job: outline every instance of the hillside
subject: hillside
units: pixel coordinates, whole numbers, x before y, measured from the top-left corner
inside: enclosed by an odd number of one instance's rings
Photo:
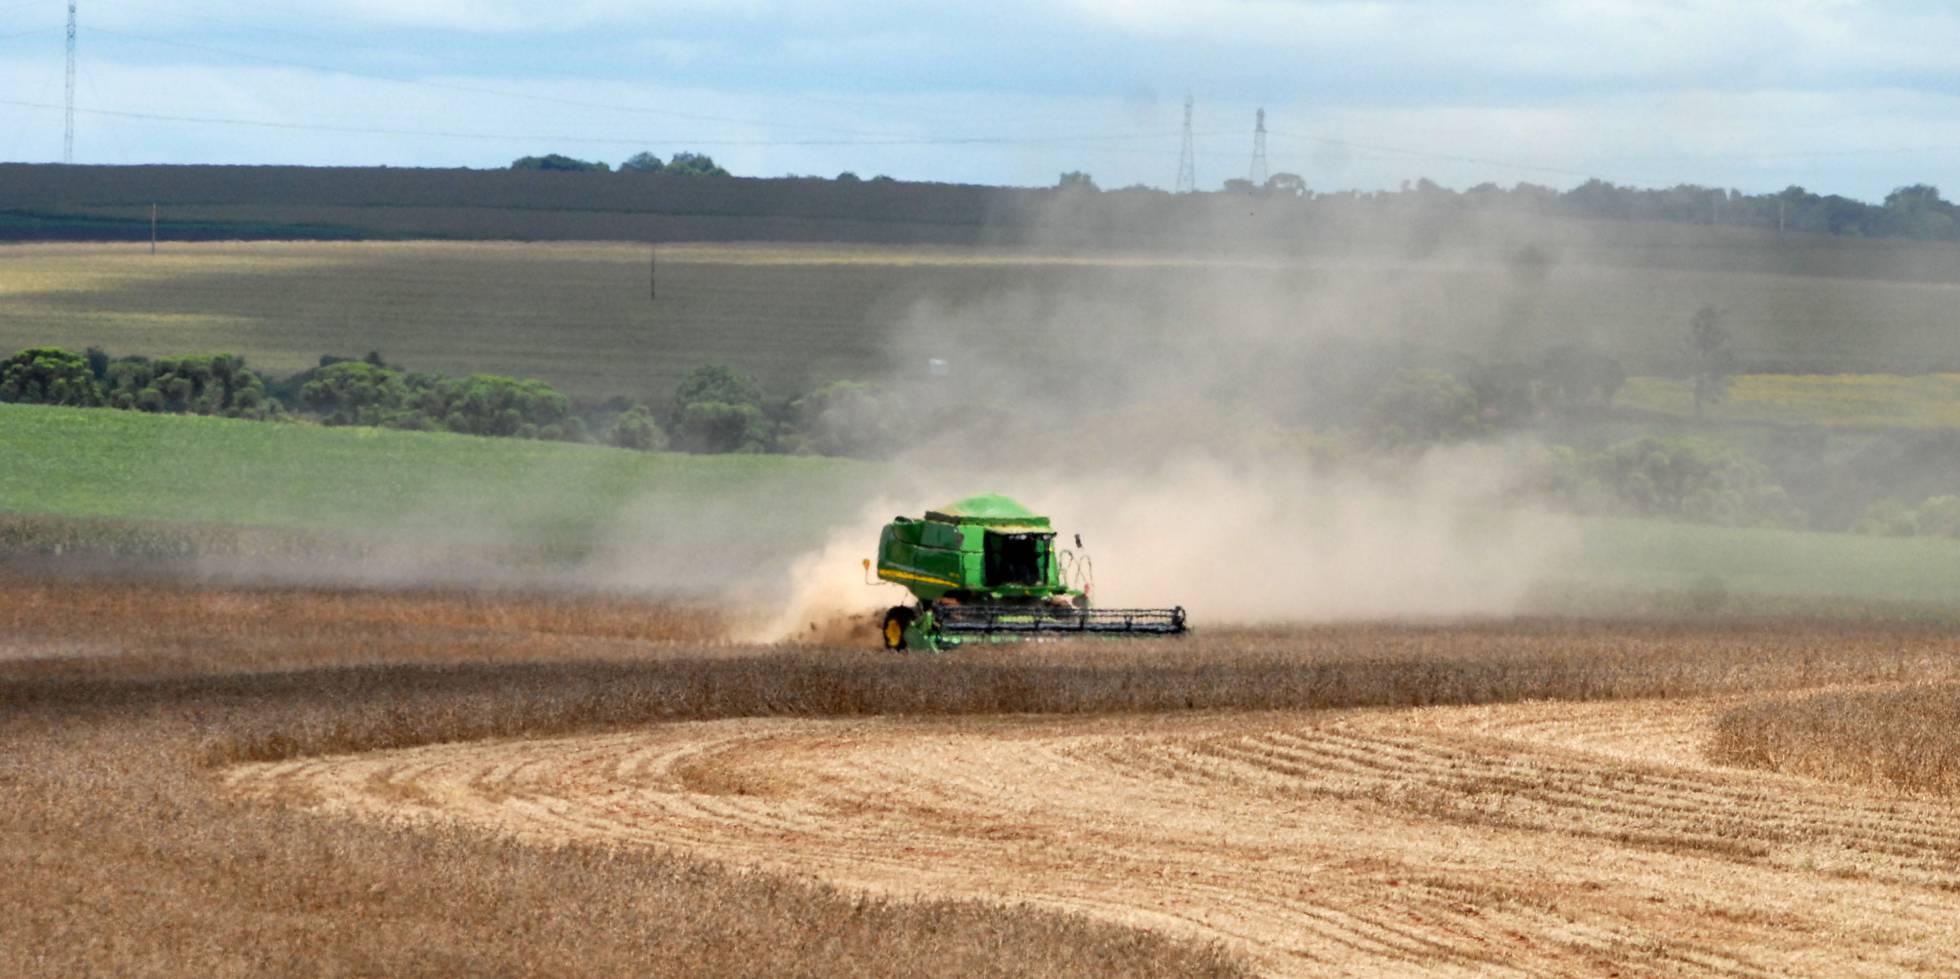
[[[192,560],[214,573],[243,560],[263,574],[425,581],[492,580],[741,592],[781,588],[793,561],[822,545],[830,532],[859,519],[864,503],[900,482],[886,466],[775,456],[689,456],[529,441],[0,404],[0,563],[33,562],[68,550]],[[1960,542],[1711,527],[1655,521],[1572,518],[1570,550],[1543,571],[1542,600],[1552,605],[1657,593],[1699,604],[1799,600],[1810,614],[1833,610],[1815,599],[1894,605],[1951,603],[1960,592]]]
[[[1527,264],[1572,258],[1588,264],[1937,281],[1960,281],[1960,247],[1926,245],[1894,236],[1866,240],[1858,228],[1835,221],[1781,234],[1779,204],[1765,197],[1736,199],[1719,227],[1701,223],[1699,198],[1728,193],[1702,187],[1659,193],[1592,182],[1564,193],[1523,184],[1509,192],[1449,192],[1424,181],[1400,193],[1316,195],[1217,193],[1175,195],[1139,188],[1103,192],[907,182],[502,170],[227,166],[79,166],[0,164],[0,241],[148,241],[154,205],[163,240],[376,239],[564,240],[652,242],[732,241],[1142,249],[1222,254],[1351,256],[1358,250],[1414,260],[1466,249],[1518,253]],[[1835,197],[1824,202],[1887,213]]]
[[[331,573],[438,580],[496,579],[505,574],[578,572],[590,584],[644,585],[655,570],[667,590],[722,586],[766,555],[773,561],[820,544],[825,528],[855,512],[867,467],[843,461],[784,457],[653,454],[586,445],[81,409],[0,405],[0,556],[98,550],[135,557],[240,559],[272,562],[282,575]]]
[[[730,245],[662,246],[657,264],[657,298],[649,298],[649,249],[625,244],[397,243],[167,244],[159,255],[128,245],[41,245],[0,248],[0,350],[45,343],[147,356],[229,350],[276,374],[311,367],[320,355],[382,351],[391,361],[456,375],[482,371],[544,378],[577,397],[661,400],[689,367],[723,361],[755,374],[772,394],[789,396],[831,379],[877,379],[921,371],[929,358],[949,359],[959,371],[1006,369],[1026,384],[1093,395],[1114,354],[1131,366],[1180,363],[1275,389],[1268,401],[1297,400],[1307,380],[1337,369],[1350,376],[1389,356],[1452,368],[1510,358],[1533,361],[1558,343],[1593,343],[1615,355],[1630,375],[1667,376],[1679,371],[1685,325],[1702,304],[1724,308],[1744,371],[1782,373],[1910,373],[1960,369],[1960,308],[1953,283],[1608,265],[1576,255],[1531,275],[1490,256],[1420,259],[1368,254],[1340,259],[1234,260],[1142,253],[1009,249]]]

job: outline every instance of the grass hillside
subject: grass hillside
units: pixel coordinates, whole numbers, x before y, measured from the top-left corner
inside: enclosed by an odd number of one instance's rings
[[[0,514],[30,525],[0,526],[0,549],[49,551],[48,540],[92,544],[62,527],[61,520],[108,521],[119,548],[173,525],[194,525],[198,534],[218,533],[223,549],[293,551],[223,537],[224,528],[258,527],[390,543],[392,552],[435,560],[446,545],[480,545],[579,561],[610,550],[642,556],[646,584],[779,574],[787,560],[820,544],[829,530],[856,517],[868,495],[890,481],[882,466],[798,457],[649,454],[593,446],[111,411],[0,405]],[[1546,588],[1680,593],[1716,608],[1734,599],[1816,598],[1945,605],[1960,603],[1960,542],[1709,527],[1649,520],[1574,520],[1578,545],[1567,565],[1547,569]]]
[[[128,524],[194,524],[205,528],[254,527],[366,539],[412,550],[414,542],[489,545],[578,557],[626,536],[644,537],[647,547],[719,535],[735,543],[815,544],[834,518],[852,513],[861,466],[843,461],[785,457],[650,454],[596,446],[451,435],[143,414],[134,412],[0,405],[0,514],[116,522],[110,529],[127,537]]]
[[[1836,375],[1743,375],[1734,378],[1721,400],[1705,407],[1705,418],[1718,423],[1765,424],[1838,428],[1902,429],[1943,429],[1960,427],[1960,373],[1911,376],[1842,374]],[[1687,379],[1633,378],[1614,400],[1618,407],[1686,418],[1693,415],[1693,389]]]
[[[1571,581],[1615,590],[1685,592],[1689,603],[1713,612],[1733,599],[1786,598],[1925,605],[1960,612],[1960,541],[1936,538],[1887,538],[1835,533],[1720,527],[1653,520],[1593,519],[1581,521],[1581,544],[1570,571]],[[1793,614],[1828,613],[1826,605],[1800,603],[1786,609]]]
[[[1949,284],[1857,278],[1568,262],[1526,278],[1506,264],[1398,258],[1251,260],[1005,249],[750,245],[663,246],[657,261],[657,298],[649,298],[649,248],[622,244],[409,243],[249,243],[164,246],[44,245],[0,248],[0,350],[44,343],[148,355],[228,351],[276,374],[304,369],[326,352],[352,356],[379,349],[392,361],[449,374],[492,372],[539,377],[576,396],[659,399],[690,366],[732,362],[784,396],[833,379],[868,379],[921,370],[928,356],[949,359],[962,371],[994,366],[1057,387],[1095,376],[1109,357],[1167,355],[1206,365],[1228,355],[1257,366],[1275,384],[1311,369],[1320,343],[1395,339],[1445,365],[1455,358],[1535,357],[1556,343],[1589,342],[1613,352],[1634,375],[1665,376],[1678,371],[1687,322],[1703,304],[1727,310],[1738,354],[1749,370],[1803,373],[1960,371],[1960,307]],[[1660,405],[1675,394],[1635,387],[1628,393]]]

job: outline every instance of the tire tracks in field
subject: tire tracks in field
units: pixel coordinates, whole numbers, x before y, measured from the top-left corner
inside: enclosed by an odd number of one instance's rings
[[[1698,755],[1712,713],[1728,702],[1703,699],[1596,704],[1545,703],[1388,711],[1077,719],[749,720],[673,724],[635,732],[531,741],[469,743],[235,767],[227,776],[239,790],[360,817],[478,825],[539,842],[590,840],[655,847],[886,894],[1024,901],[1224,943],[1275,975],[1563,976],[1571,975],[1820,976],[1960,973],[1960,816],[1948,808],[1799,778],[1710,767]]]

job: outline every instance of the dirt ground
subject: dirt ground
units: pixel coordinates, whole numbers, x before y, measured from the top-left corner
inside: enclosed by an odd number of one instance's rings
[[[1700,757],[1713,715],[1736,700],[1699,698],[1307,713],[1195,714],[1117,718],[781,719],[690,722],[601,735],[457,744],[239,766],[226,775],[235,791],[371,819],[484,826],[530,841],[603,840],[708,858],[884,894],[1025,902],[1219,942],[1274,975],[1953,975],[1960,970],[1960,819],[1949,806],[1787,776],[1713,767]]]

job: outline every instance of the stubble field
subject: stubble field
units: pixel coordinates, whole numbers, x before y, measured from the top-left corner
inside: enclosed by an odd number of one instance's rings
[[[1707,750],[1732,715],[1864,691],[1935,689],[1960,677],[1960,634],[1951,625],[1842,619],[1552,620],[1207,629],[1180,643],[1031,646],[903,658],[856,646],[745,646],[724,642],[726,611],[625,596],[232,588],[0,577],[0,932],[0,970],[10,974],[575,974],[1450,975],[1950,975],[1960,924],[1960,816],[1924,792],[1713,764]]]
[[[1572,243],[1512,246],[1550,249],[1544,268],[1524,274],[1504,246],[1476,254],[1411,256],[1390,251],[1231,258],[1027,248],[746,244],[662,245],[654,264],[650,246],[615,243],[275,242],[166,245],[160,255],[132,245],[12,245],[0,250],[0,351],[45,343],[151,356],[226,351],[277,375],[312,367],[322,353],[356,357],[372,349],[415,369],[454,374],[490,372],[543,378],[576,397],[661,401],[688,369],[709,361],[735,364],[784,397],[839,379],[872,379],[922,369],[926,358],[982,350],[986,363],[1067,387],[1101,355],[1195,342],[1209,355],[1222,324],[1257,314],[1228,330],[1236,345],[1254,344],[1267,370],[1298,371],[1302,339],[1395,337],[1444,357],[1467,351],[1530,358],[1558,343],[1597,344],[1642,377],[1678,373],[1686,324],[1703,304],[1723,309],[1749,370],[1797,373],[1908,373],[1960,369],[1949,343],[1958,307],[1950,273],[1927,279],[1779,273],[1735,268],[1816,244],[1804,236],[1782,244],[1751,240],[1633,254]]]

